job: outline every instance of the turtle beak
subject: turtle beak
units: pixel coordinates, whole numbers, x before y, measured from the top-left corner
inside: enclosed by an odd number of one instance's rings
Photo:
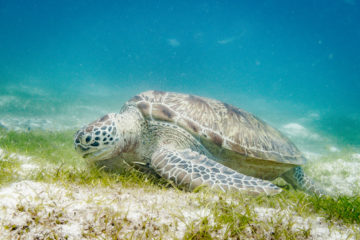
[[[97,160],[95,161],[104,160],[110,158],[112,154],[112,151],[109,151],[109,148],[104,148],[102,149],[88,153],[86,153],[82,156],[87,160]]]

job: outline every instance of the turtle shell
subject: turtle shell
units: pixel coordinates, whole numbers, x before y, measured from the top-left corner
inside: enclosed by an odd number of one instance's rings
[[[141,111],[145,118],[163,121],[171,122],[185,129],[195,136],[200,138],[203,142],[211,143],[216,146],[221,150],[225,149],[234,152],[250,159],[255,159],[288,165],[300,165],[305,163],[306,159],[292,142],[278,131],[250,113],[228,104],[212,99],[192,95],[170,92],[148,91],[139,94],[131,99],[128,103],[136,104],[139,110]],[[259,166],[259,161],[255,163]]]

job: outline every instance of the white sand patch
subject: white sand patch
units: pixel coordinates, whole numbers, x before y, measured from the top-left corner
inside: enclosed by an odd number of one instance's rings
[[[52,238],[83,239],[108,239],[116,235],[120,240],[131,236],[136,239],[143,238],[145,233],[152,235],[148,238],[160,238],[167,239],[182,238],[189,225],[194,221],[198,222],[204,217],[210,218],[209,225],[213,222],[210,210],[194,201],[196,193],[188,193],[172,190],[154,190],[123,188],[119,185],[110,188],[90,187],[83,187],[71,185],[66,186],[28,181],[22,181],[0,189],[0,231],[5,239],[13,239],[19,237],[25,239],[36,239]],[[256,207],[257,219],[263,222],[270,222],[276,219],[280,219],[285,225],[290,221],[295,222],[293,226],[294,230],[305,229],[311,226],[311,239],[346,239],[351,230],[343,229],[336,225],[329,232],[329,227],[323,218],[312,218],[304,219],[290,211],[268,208]],[[221,234],[225,232],[221,230],[215,234]],[[281,214],[284,218],[276,218]],[[212,201],[217,201],[215,197]]]
[[[328,162],[322,161],[312,165],[309,169],[309,174],[316,177],[322,184],[328,192],[336,194],[341,194],[350,195],[359,194],[360,184],[360,161],[353,160],[349,160],[337,159],[338,160]]]
[[[329,149],[330,152],[340,152],[340,151],[337,147],[333,146],[330,146]]]
[[[17,160],[23,163],[27,163],[33,159],[29,156],[27,156],[15,153],[9,153],[3,149],[0,148],[0,161],[3,160],[7,160],[4,158],[7,158]]]
[[[208,210],[191,203],[191,194],[173,191],[144,192],[140,189],[132,189],[116,190],[108,188],[90,188],[74,186],[63,187],[58,185],[26,181],[22,181],[0,190],[0,230],[5,238],[12,238],[21,234],[28,239],[37,237],[44,238],[54,232],[61,238],[67,236],[71,239],[80,239],[85,234],[94,234],[95,238],[105,238],[113,231],[116,225],[122,225],[118,237],[123,238],[128,232],[134,232],[134,237],[139,236],[146,230],[150,231],[155,236],[159,235],[159,230],[168,229],[166,238],[182,238],[188,224],[193,221],[209,214]],[[5,226],[13,226],[8,230]],[[28,228],[28,232],[21,231]]]
[[[5,156],[7,154],[4,150],[0,148],[0,160],[2,160]]]
[[[25,163],[27,164],[22,164],[20,167],[20,171],[18,171],[18,174],[21,176],[28,176],[26,175],[30,174],[34,173],[35,170],[39,170],[40,168],[40,166],[36,164]]]
[[[43,118],[34,117],[26,118],[28,117],[2,116],[1,119],[0,123],[4,128],[17,131],[31,130],[38,129],[42,129],[51,130],[54,126],[55,125],[51,120]],[[57,129],[56,127],[54,130]]]
[[[321,154],[312,152],[304,151],[303,153],[306,158],[311,161],[314,161],[319,160],[322,156]]]
[[[360,161],[360,153],[355,153],[351,155],[351,159],[354,160]]]
[[[310,132],[310,131],[303,126],[297,123],[289,123],[281,127],[285,134],[286,134],[293,137],[306,138],[314,140],[319,140],[320,138],[320,136],[318,134]]]
[[[34,162],[32,157],[19,154],[15,153],[8,153],[4,150],[0,148],[0,161],[2,161],[15,160],[21,164],[19,170],[15,173],[21,176],[25,176],[34,172],[34,170],[36,170],[40,169],[40,166]]]
[[[30,156],[26,156],[14,153],[11,153],[9,156],[9,158],[14,159],[16,159],[20,161],[20,162],[24,162],[25,163],[30,161],[31,159],[31,157]]]
[[[269,221],[276,222],[276,218],[282,220],[282,224],[285,225],[289,224],[290,222],[294,224],[291,227],[293,231],[301,230],[311,229],[310,233],[312,238],[310,239],[327,240],[352,239],[356,239],[353,236],[351,239],[352,230],[340,227],[333,229],[330,228],[330,226],[323,217],[315,217],[303,218],[299,216],[295,213],[288,210],[279,210],[268,208],[259,207],[255,207],[255,211],[260,218],[264,221]]]

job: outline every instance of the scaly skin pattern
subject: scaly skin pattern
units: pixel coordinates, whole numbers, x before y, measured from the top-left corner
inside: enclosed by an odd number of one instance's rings
[[[110,113],[84,127],[75,134],[74,144],[76,151],[88,160],[92,161],[103,160],[126,154],[128,156],[132,155],[136,158],[140,139],[140,135],[144,127],[146,130],[146,124],[140,112],[135,108],[130,107],[125,109],[120,113]]]
[[[110,114],[106,116],[77,132],[75,139],[75,146],[78,151],[91,160],[95,160],[100,159],[103,155],[107,158],[118,156],[124,157],[130,164],[133,162],[147,164],[161,176],[187,188],[191,190],[201,185],[206,185],[216,189],[244,191],[254,194],[264,193],[269,194],[273,194],[281,192],[279,188],[267,181],[244,175],[233,170],[211,159],[211,154],[202,146],[200,142],[189,133],[183,129],[171,123],[152,121],[144,121],[134,108],[130,106],[123,110],[121,114]],[[105,146],[113,146],[112,150],[103,152],[97,156],[96,147],[99,147],[99,151],[103,151]],[[109,133],[115,126],[117,130],[116,134]],[[107,143],[111,137],[113,142]],[[98,136],[103,136],[99,139],[98,140]]]
[[[221,148],[229,150],[250,157],[259,159],[299,165],[303,164],[307,161],[302,154],[293,143],[278,131],[267,124],[250,113],[231,105],[212,99],[191,95],[171,92],[151,91],[147,91],[139,94],[129,100],[126,104],[134,104],[141,112],[146,119],[170,122],[185,129],[195,136],[201,137],[215,144]]]
[[[191,190],[202,185],[208,186],[212,188],[219,189],[224,191],[233,190],[246,192],[252,194],[257,194],[264,193],[270,195],[282,192],[280,191],[282,190],[275,185],[267,181],[244,175],[233,170],[207,157],[189,149],[175,151],[164,147],[155,152],[152,157],[151,166],[159,175],[174,182],[178,185],[184,186]]]
[[[75,139],[74,144],[77,151],[85,157],[90,154],[96,152],[100,149],[108,148],[114,145],[120,141],[120,137],[116,137],[117,133],[117,128],[116,128],[114,119],[117,117],[115,113],[111,113],[104,116],[98,120],[91,123],[87,126],[80,130],[75,134]]]
[[[125,104],[119,113],[110,113],[84,127],[76,133],[74,142],[75,148],[84,158],[90,161],[99,161],[119,158],[131,165],[140,165],[150,167],[161,176],[187,188],[191,190],[201,185],[206,185],[212,188],[224,190],[233,190],[257,194],[264,193],[271,195],[282,191],[278,187],[265,180],[253,176],[249,176],[223,165],[229,159],[216,157],[202,144],[200,135],[179,124],[179,121],[167,121],[154,114],[157,106],[166,116],[170,116],[168,109],[162,108],[158,105],[153,105],[151,98],[145,98],[148,103],[147,108],[150,114],[146,115],[139,102],[130,101]],[[295,187],[303,190],[311,194],[322,194],[321,190],[305,175],[300,167],[296,167],[281,173],[283,178]],[[220,142],[220,138],[214,137],[211,132],[207,132],[208,136],[213,136],[209,141],[215,143]],[[192,102],[195,97],[189,97]],[[267,133],[271,135],[272,130]],[[291,149],[296,149],[289,145]],[[137,96],[136,100],[141,99]]]
[[[299,189],[309,194],[324,195],[326,194],[324,190],[314,183],[310,178],[306,176],[302,168],[300,167],[296,167],[282,175],[282,178],[292,185],[295,189]]]

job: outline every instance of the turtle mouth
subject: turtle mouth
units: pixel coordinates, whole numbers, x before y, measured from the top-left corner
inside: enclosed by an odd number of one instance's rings
[[[112,153],[113,152],[108,150],[111,148],[105,148],[94,152],[86,153],[83,156],[84,159],[91,160],[104,160],[110,157]]]

